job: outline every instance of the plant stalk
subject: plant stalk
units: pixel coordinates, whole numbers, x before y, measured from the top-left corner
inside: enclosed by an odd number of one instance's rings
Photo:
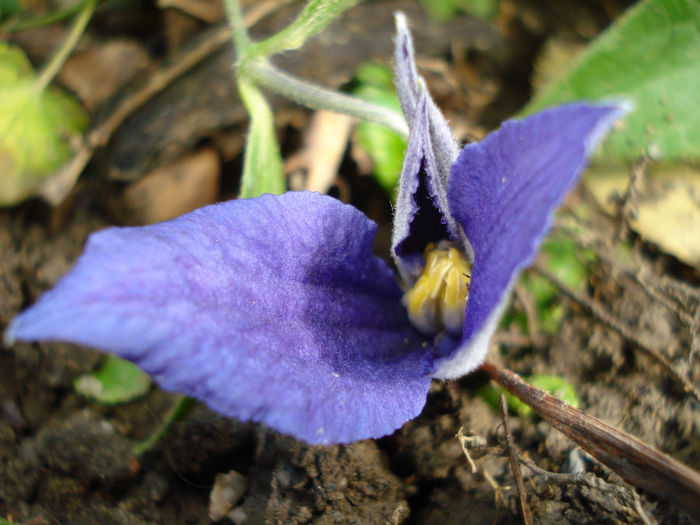
[[[224,0],[224,5],[229,25],[233,34],[233,39],[237,61],[242,61],[246,55],[251,43],[243,15],[241,4],[239,0]]]
[[[246,63],[243,72],[248,77],[261,86],[309,108],[327,110],[383,125],[404,137],[408,137],[409,129],[404,117],[400,114],[387,108],[373,104],[361,99],[306,82],[276,68],[266,61],[258,59]]]
[[[73,51],[83,34],[88,23],[99,1],[100,0],[86,0],[75,20],[68,35],[59,48],[49,61],[43,68],[38,77],[36,83],[36,89],[39,94],[48,86],[63,66],[67,59]]]

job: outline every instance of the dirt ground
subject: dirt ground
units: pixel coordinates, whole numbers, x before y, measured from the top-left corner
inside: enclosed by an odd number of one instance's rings
[[[424,412],[388,438],[345,446],[311,447],[263,427],[224,418],[198,404],[147,453],[135,457],[132,447],[155,431],[177,397],[154,388],[142,399],[120,406],[103,406],[75,394],[71,381],[96,367],[103,355],[71,344],[18,344],[0,351],[0,518],[27,524],[126,524],[265,523],[485,524],[518,522],[517,493],[503,443],[502,415],[477,394],[489,379],[479,371],[453,383],[434,382]],[[578,202],[594,211],[578,222],[576,242],[596,253],[584,299],[598,306],[560,294],[564,317],[554,335],[531,326],[529,336],[508,325],[499,330],[492,346],[490,359],[520,374],[557,374],[575,386],[583,410],[630,433],[700,470],[700,413],[697,400],[683,391],[678,376],[698,385],[700,273],[626,230],[624,212],[614,217],[600,211],[582,188],[572,196],[563,214],[571,221]],[[176,78],[120,125],[105,148],[98,150],[78,184],[62,205],[54,208],[36,200],[0,212],[0,329],[70,269],[89,233],[109,225],[145,223],[235,195],[240,167],[245,118],[231,81],[231,49],[223,47]],[[496,21],[459,17],[447,23],[428,22],[419,5],[406,1],[375,1],[354,7],[322,36],[275,62],[296,74],[335,87],[348,83],[356,66],[367,59],[390,61],[394,11],[403,10],[413,22],[420,65],[433,93],[462,140],[481,136],[528,101],[536,60],[546,41],[555,37],[577,45],[590,40],[624,9],[626,3],[503,0]],[[693,519],[669,503],[631,487],[539,418],[510,414],[510,425],[517,450],[543,470],[560,473],[582,472],[586,475],[555,478],[522,468],[529,502],[536,523],[694,523]],[[83,62],[73,63],[60,79],[90,107],[97,122],[109,115],[123,98],[211,33],[211,24],[182,11],[141,3],[137,9],[116,6],[97,13],[79,50]],[[358,206],[379,224],[379,243],[389,235],[391,213],[388,198],[348,151],[329,192]],[[92,101],[96,82],[79,75],[104,59],[104,46],[117,42],[130,53],[132,69],[125,78],[101,80],[113,87]],[[299,151],[311,113],[274,98],[284,155]],[[11,35],[39,62],[65,32],[44,27]],[[269,34],[288,20],[296,7],[275,9],[255,26],[255,35]],[[485,446],[473,451],[474,473],[457,436],[459,431]],[[522,287],[511,302],[511,312],[528,313],[531,299]],[[635,269],[621,260],[616,245],[626,243]],[[648,350],[663,352],[674,372],[666,370]]]

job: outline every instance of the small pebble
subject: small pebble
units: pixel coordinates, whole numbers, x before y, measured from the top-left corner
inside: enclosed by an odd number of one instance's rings
[[[218,521],[226,517],[229,512],[241,499],[247,488],[247,478],[234,470],[227,473],[219,473],[216,477],[213,489],[210,494],[209,516],[212,521]]]

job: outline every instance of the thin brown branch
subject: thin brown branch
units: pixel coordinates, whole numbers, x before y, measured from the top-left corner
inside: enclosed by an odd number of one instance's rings
[[[593,488],[597,488],[596,484],[591,482],[586,474],[582,473],[561,473],[548,471],[540,467],[533,461],[524,457],[519,457],[519,462],[534,474],[541,477],[546,481],[552,481],[557,483],[579,485],[585,485]]]
[[[543,391],[528,384],[513,372],[499,368],[489,362],[480,367],[494,381],[512,393],[560,431],[628,482],[650,492],[683,508],[693,516],[700,516],[700,473],[673,458],[646,444],[637,438],[575,408]]]
[[[500,398],[500,405],[507,449],[511,468],[516,484],[516,489],[518,494],[519,508],[522,521],[524,525],[533,525],[533,520],[531,511],[527,501],[527,495],[518,460],[518,455],[515,449],[509,423],[508,410],[505,395],[501,393]]]

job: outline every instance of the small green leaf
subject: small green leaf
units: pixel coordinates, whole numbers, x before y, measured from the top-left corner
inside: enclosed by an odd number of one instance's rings
[[[385,127],[371,122],[361,121],[357,126],[355,132],[356,142],[372,159],[374,176],[387,193],[393,194],[400,175],[406,143],[406,139]],[[353,90],[353,94],[365,100],[398,112],[401,111],[399,100],[394,90],[391,71],[384,66],[373,63],[366,63],[359,68],[355,78],[360,84]]]
[[[375,62],[365,62],[359,66],[354,76],[354,80],[358,83],[358,86],[371,86],[389,91],[393,91],[393,73],[391,69],[382,64]]]
[[[575,408],[579,408],[580,402],[575,387],[570,383],[560,376],[547,374],[538,374],[529,377],[528,382],[534,386],[543,390],[549,393],[560,400],[565,402]]]
[[[31,78],[34,72],[31,64],[29,60],[22,50],[22,49],[16,46],[11,46],[6,43],[0,43],[0,86],[12,85],[18,82],[22,79]]]
[[[456,0],[456,4],[466,13],[486,20],[491,19],[497,14],[499,6],[499,0]]]
[[[559,326],[564,314],[564,310],[559,300],[559,293],[558,289],[542,276],[532,273],[527,273],[522,276],[521,281],[523,287],[531,294],[534,303],[538,329],[545,333],[554,334],[558,331]],[[518,321],[523,332],[528,333],[528,326],[526,314],[522,312],[514,319]]]
[[[420,0],[421,5],[431,19],[440,22],[447,22],[456,16],[458,12],[455,5],[455,0]]]
[[[252,46],[247,54],[247,58],[258,57],[267,57],[282,52],[300,48],[308,38],[319,32],[341,15],[345,11],[359,0],[309,0],[298,16],[290,25],[271,37]]]
[[[89,121],[86,113],[77,101],[59,89],[52,87],[42,91],[37,89],[35,75],[28,60],[19,48],[0,43],[0,174],[0,206],[12,205],[38,193],[45,180],[73,156],[73,144],[79,140]]]
[[[573,100],[598,100],[615,98],[629,100],[636,106],[622,124],[613,131],[604,143],[600,156],[610,160],[626,160],[638,158],[645,149],[654,158],[668,160],[700,158],[700,105],[698,101],[698,88],[700,80],[700,4],[697,0],[646,0],[634,6],[593,42],[563,78],[546,89],[525,108],[523,114],[529,114],[546,107]]]
[[[582,289],[587,285],[589,272],[588,273],[587,265],[595,261],[595,253],[591,250],[586,250],[579,247],[573,239],[568,236],[559,234],[561,235],[553,235],[543,241],[541,251],[546,255],[546,265],[549,271],[557,278],[568,286],[577,289]]]
[[[585,289],[589,276],[588,265],[596,260],[593,251],[580,248],[572,239],[567,236],[559,234],[550,236],[542,243],[543,262],[548,271],[569,287],[580,290]],[[520,283],[532,298],[537,316],[537,321],[539,329],[546,333],[553,334],[557,332],[564,313],[564,309],[560,301],[560,292],[551,282],[542,276],[528,271],[520,278]],[[528,330],[527,318],[523,312],[511,310],[504,318],[505,326],[513,322],[517,323],[526,334]]]
[[[498,0],[420,0],[421,4],[428,14],[428,16],[434,20],[441,22],[446,22],[463,13],[469,14],[484,19],[489,19],[493,17],[498,10]]]
[[[112,354],[107,354],[99,369],[92,373],[80,376],[74,380],[73,385],[77,392],[102,404],[109,405],[125,403],[144,396],[148,391],[151,385],[151,377],[135,365]]]
[[[580,403],[574,386],[562,377],[548,374],[537,374],[524,379],[533,386],[547,392],[558,399],[567,403],[577,409]],[[534,413],[531,407],[527,405],[515,396],[498,385],[492,384],[488,384],[480,389],[476,395],[481,398],[494,410],[500,410],[499,398],[501,393],[505,394],[508,410],[512,413],[522,417],[532,416]]]
[[[250,198],[259,196],[265,193],[282,194],[285,190],[285,181],[283,171],[283,166],[275,130],[274,116],[271,108],[261,91],[254,85],[239,76],[238,83],[239,93],[250,116],[250,122],[246,144],[243,172],[240,187],[239,198]]]

